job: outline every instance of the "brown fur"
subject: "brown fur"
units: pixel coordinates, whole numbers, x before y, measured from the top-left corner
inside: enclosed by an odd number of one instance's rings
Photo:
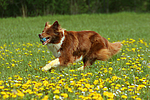
[[[101,36],[97,33],[93,31],[68,31],[64,30],[65,39],[62,44],[60,49],[58,51],[61,55],[59,56],[60,66],[66,66],[70,63],[72,63],[76,61],[76,60],[82,56],[83,56],[83,59],[84,67],[92,65],[96,60],[100,60],[105,61],[109,59],[111,57],[119,52],[121,48],[121,43],[119,42],[111,43],[106,39]],[[47,22],[45,25],[45,27],[43,31],[39,36],[41,38],[46,37],[51,39],[52,40],[48,43],[56,44],[59,43],[62,37],[63,37],[63,33],[62,30],[63,30],[60,26],[56,20],[53,25],[49,25]]]

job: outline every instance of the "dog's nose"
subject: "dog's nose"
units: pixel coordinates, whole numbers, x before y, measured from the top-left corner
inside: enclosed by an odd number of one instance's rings
[[[41,34],[39,34],[39,38],[41,38]]]

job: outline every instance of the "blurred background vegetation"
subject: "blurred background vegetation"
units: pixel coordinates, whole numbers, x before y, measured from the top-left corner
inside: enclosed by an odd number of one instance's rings
[[[87,14],[96,13],[112,13],[125,11],[134,12],[150,12],[150,0],[0,0],[0,17],[15,17],[20,16],[24,17],[33,16],[46,15],[50,14],[52,15],[56,14],[67,15],[78,14],[89,13]]]

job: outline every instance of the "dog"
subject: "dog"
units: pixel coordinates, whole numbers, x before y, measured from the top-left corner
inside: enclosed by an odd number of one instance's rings
[[[46,22],[45,27],[41,34],[39,34],[39,37],[43,45],[47,45],[48,48],[53,54],[56,58],[57,59],[53,60],[48,64],[41,69],[45,71],[46,71],[56,68],[62,69],[72,63],[77,62],[82,60],[84,64],[85,65],[77,69],[80,70],[84,70],[85,68],[86,67],[92,65],[96,60],[100,60],[105,61],[112,57],[112,56],[117,54],[120,50],[122,46],[123,45],[119,42],[111,43],[106,39],[97,33],[93,31],[67,31],[60,26],[58,22],[59,21],[55,21],[51,26],[48,22]]]

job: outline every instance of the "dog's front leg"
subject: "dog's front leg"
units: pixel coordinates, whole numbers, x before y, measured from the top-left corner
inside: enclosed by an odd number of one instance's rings
[[[53,60],[48,64],[43,67],[42,70],[47,71],[53,68],[55,68],[59,66],[60,64],[59,58],[58,58],[54,60]]]

